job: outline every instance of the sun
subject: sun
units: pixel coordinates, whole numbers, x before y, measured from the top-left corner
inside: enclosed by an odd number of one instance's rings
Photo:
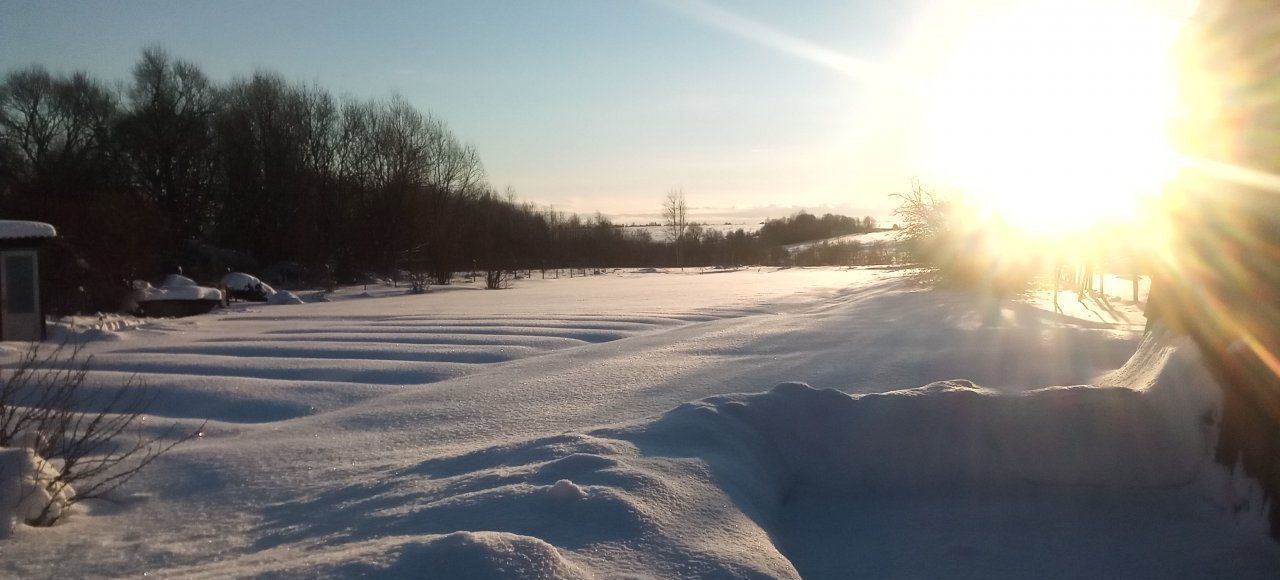
[[[1083,230],[1099,222],[1134,219],[1175,172],[1175,156],[1167,133],[1176,97],[1172,46],[1181,20],[1176,9],[1119,0],[1115,2],[1026,3],[994,12],[956,35],[960,40],[943,55],[924,83],[918,155],[926,177],[958,192],[976,210],[1031,233],[1062,233]]]

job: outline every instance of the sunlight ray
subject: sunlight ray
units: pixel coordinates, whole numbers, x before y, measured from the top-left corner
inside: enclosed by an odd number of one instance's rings
[[[846,76],[866,81],[877,81],[889,77],[890,71],[882,65],[848,55],[807,40],[793,36],[761,22],[751,19],[712,3],[701,0],[650,0],[655,3],[689,18],[751,42],[835,71]]]
[[[1182,167],[1239,185],[1250,187],[1274,193],[1280,193],[1280,175],[1264,171],[1209,159],[1189,156],[1181,156],[1178,161]]]

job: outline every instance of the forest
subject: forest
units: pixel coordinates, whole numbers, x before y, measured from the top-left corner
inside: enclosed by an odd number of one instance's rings
[[[127,82],[108,83],[80,72],[59,75],[37,65],[7,73],[0,85],[0,215],[55,224],[61,235],[46,252],[47,304],[52,312],[115,310],[135,279],[153,279],[179,270],[198,281],[212,282],[229,270],[253,272],[280,285],[344,283],[370,275],[417,276],[438,284],[448,283],[454,272],[678,265],[708,266],[783,263],[787,257],[779,245],[874,229],[874,220],[802,214],[766,223],[758,234],[741,231],[726,233],[689,224],[669,241],[625,233],[602,214],[584,217],[520,202],[512,190],[498,192],[488,181],[478,151],[455,135],[444,121],[395,96],[378,100],[336,95],[314,84],[292,82],[266,70],[216,83],[196,65],[154,46],[143,51]]]

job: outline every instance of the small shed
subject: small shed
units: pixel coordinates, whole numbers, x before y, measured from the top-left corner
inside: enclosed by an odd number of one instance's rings
[[[39,248],[47,240],[57,236],[56,228],[46,223],[26,221],[0,220],[0,341],[41,341],[45,335],[45,320],[40,288],[39,259]]]

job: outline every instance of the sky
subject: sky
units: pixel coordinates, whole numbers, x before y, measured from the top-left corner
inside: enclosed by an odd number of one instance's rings
[[[919,117],[909,110],[918,92],[903,89],[903,80],[939,58],[964,24],[1014,1],[854,0],[777,2],[766,0],[446,0],[211,2],[34,2],[0,1],[0,72],[39,63],[55,71],[84,70],[107,80],[126,80],[143,47],[158,44],[177,57],[198,63],[211,78],[224,81],[262,68],[360,98],[398,95],[444,119],[461,139],[478,147],[493,187],[514,189],[519,198],[569,211],[604,213],[637,221],[654,218],[667,190],[683,188],[694,217],[752,219],[789,213],[797,208],[885,217],[894,205],[888,194],[904,190],[920,171],[914,141]]]

